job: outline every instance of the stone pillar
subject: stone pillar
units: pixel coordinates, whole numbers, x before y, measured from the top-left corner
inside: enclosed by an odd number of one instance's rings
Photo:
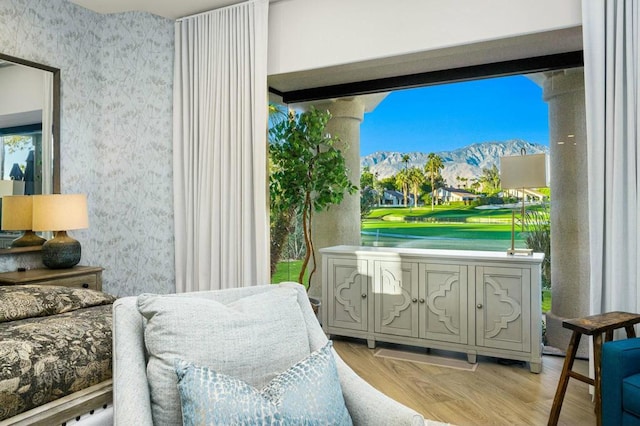
[[[546,315],[547,325],[547,345],[566,351],[571,333],[561,325],[564,319],[588,316],[590,304],[588,214],[587,162],[584,86],[583,68],[577,69],[547,73],[543,85],[544,100],[548,102],[550,131],[551,207],[551,276],[552,308]],[[584,358],[588,355],[587,342],[582,342],[578,353]]]
[[[340,205],[333,205],[326,212],[314,213],[312,234],[316,253],[317,268],[312,279],[309,295],[313,297],[321,298],[322,288],[322,260],[318,249],[340,244],[351,245],[361,245],[360,228],[360,194],[357,192],[351,195],[347,194]],[[338,136],[341,142],[335,146],[341,150],[349,170],[349,180],[358,187],[360,183],[360,125],[364,118],[365,104],[361,97],[340,99],[316,105],[316,109],[327,109],[333,115],[327,126],[327,130],[330,134]],[[314,266],[310,264],[310,270]]]

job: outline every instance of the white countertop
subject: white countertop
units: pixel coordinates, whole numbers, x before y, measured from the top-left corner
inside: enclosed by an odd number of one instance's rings
[[[386,247],[357,246],[341,245],[319,249],[320,253],[325,254],[352,254],[366,256],[383,256],[422,257],[448,259],[464,259],[468,261],[494,261],[520,263],[539,264],[544,260],[544,253],[534,253],[531,255],[507,255],[506,250],[501,252],[495,251],[451,250],[431,249],[402,248]]]

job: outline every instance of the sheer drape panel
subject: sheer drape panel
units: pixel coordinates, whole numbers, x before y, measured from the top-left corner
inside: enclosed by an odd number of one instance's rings
[[[262,284],[268,282],[268,227],[266,189],[266,158],[267,98],[266,65],[268,1],[258,0],[183,19],[176,23],[176,43],[174,97],[174,182],[176,269],[176,291],[195,291]]]
[[[588,148],[591,309],[592,314],[617,310],[640,312],[640,249],[638,232],[640,221],[640,151],[638,147],[640,132],[640,71],[639,36],[640,4],[635,0],[582,0],[584,34],[586,117],[588,141]]]

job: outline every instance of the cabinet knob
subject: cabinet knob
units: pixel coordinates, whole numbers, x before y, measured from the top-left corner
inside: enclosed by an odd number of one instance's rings
[[[89,284],[87,283],[83,283],[82,286],[82,288],[89,288]]]
[[[477,303],[477,308],[480,309],[484,308],[483,307],[483,306],[480,302],[478,305]]]
[[[362,294],[361,296],[364,300],[367,296],[366,294]]]
[[[415,303],[418,301],[416,298],[412,298],[412,302]]]
[[[421,303],[425,303],[425,299],[424,298],[420,298],[419,301]]]

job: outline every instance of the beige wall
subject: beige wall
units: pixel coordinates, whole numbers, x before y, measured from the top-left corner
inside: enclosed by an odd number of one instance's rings
[[[439,49],[547,32],[581,25],[581,0],[347,0],[281,0],[271,4],[269,14],[269,42],[268,71],[269,75],[295,72]]]
[[[19,66],[9,66],[0,68],[0,115],[21,113],[43,109],[44,83],[43,74],[41,70]]]

